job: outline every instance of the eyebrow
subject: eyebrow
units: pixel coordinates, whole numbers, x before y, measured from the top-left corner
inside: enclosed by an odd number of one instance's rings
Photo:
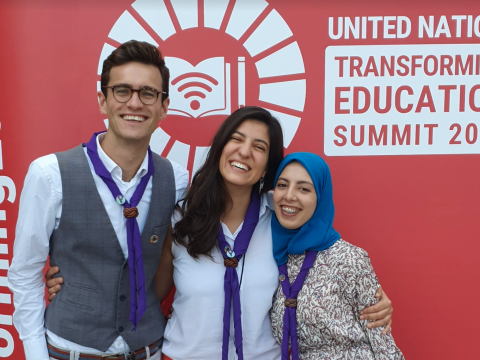
[[[120,86],[124,86],[133,89],[133,86],[131,84],[125,83],[118,83],[111,86],[116,86],[116,87]],[[155,87],[147,85],[142,85],[137,89],[145,89],[145,88],[153,90],[158,91]]]
[[[255,140],[253,141],[260,142],[266,145],[267,148],[269,148],[269,145],[265,140],[256,138],[257,139],[253,139]],[[245,139],[246,137],[246,135],[236,130],[236,131],[233,132],[236,133],[244,137]]]
[[[297,184],[307,184],[312,186],[313,188],[314,186],[311,182],[302,180],[303,181],[298,181]],[[289,183],[291,182],[287,179],[282,177],[279,177],[277,181],[280,180],[284,181],[288,183]]]

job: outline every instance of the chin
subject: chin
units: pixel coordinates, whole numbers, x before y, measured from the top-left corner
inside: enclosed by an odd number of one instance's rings
[[[299,228],[302,226],[298,226],[289,224],[281,224],[283,227],[289,230],[294,230]]]
[[[278,216],[277,215],[277,219],[281,226],[285,228],[290,230],[296,228],[294,227],[293,227],[291,223],[286,222]]]
[[[132,132],[126,131],[123,135],[124,139],[134,141],[138,141],[146,139],[150,136],[144,133]]]
[[[226,176],[225,178],[224,176],[224,181],[227,185],[228,184],[239,187],[243,187],[243,186],[247,187],[251,187],[254,185],[250,183],[250,181],[244,179],[237,176]]]
[[[300,221],[297,221],[300,219],[296,219],[293,221],[289,221],[283,218],[281,214],[280,218],[279,216],[277,216],[278,222],[279,220],[280,225],[286,229],[290,230],[294,230],[300,228],[305,224]]]

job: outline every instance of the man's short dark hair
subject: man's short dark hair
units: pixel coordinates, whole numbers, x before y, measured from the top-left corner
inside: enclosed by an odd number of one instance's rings
[[[156,66],[159,70],[162,78],[162,90],[167,94],[162,94],[162,101],[168,98],[169,88],[169,79],[170,75],[169,70],[166,66],[161,54],[160,50],[153,45],[146,42],[132,40],[122,44],[109,55],[104,62],[103,65],[101,77],[101,88],[103,93],[107,98],[107,86],[110,79],[110,71],[112,67],[119,66],[132,62],[136,62],[148,65]]]

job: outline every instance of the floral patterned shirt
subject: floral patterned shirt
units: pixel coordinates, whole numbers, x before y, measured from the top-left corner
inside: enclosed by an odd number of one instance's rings
[[[382,335],[383,328],[367,329],[367,321],[359,321],[359,311],[377,302],[374,296],[379,284],[367,253],[363,250],[343,240],[339,240],[327,250],[318,252],[316,259],[306,278],[302,288],[298,295],[296,315],[297,321],[297,332],[300,360],[362,360],[373,359],[404,360],[403,355],[396,345],[390,332],[386,335]],[[281,345],[283,330],[284,303],[285,297],[280,284],[275,294],[271,314],[272,329],[275,338]],[[306,254],[289,255],[287,263],[289,281],[293,283],[300,270]]]

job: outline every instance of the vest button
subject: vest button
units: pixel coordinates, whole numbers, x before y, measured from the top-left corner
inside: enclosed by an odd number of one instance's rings
[[[126,296],[122,295],[119,297],[120,301],[124,301],[126,298]]]
[[[123,332],[124,330],[124,329],[121,325],[118,329],[119,332]]]

